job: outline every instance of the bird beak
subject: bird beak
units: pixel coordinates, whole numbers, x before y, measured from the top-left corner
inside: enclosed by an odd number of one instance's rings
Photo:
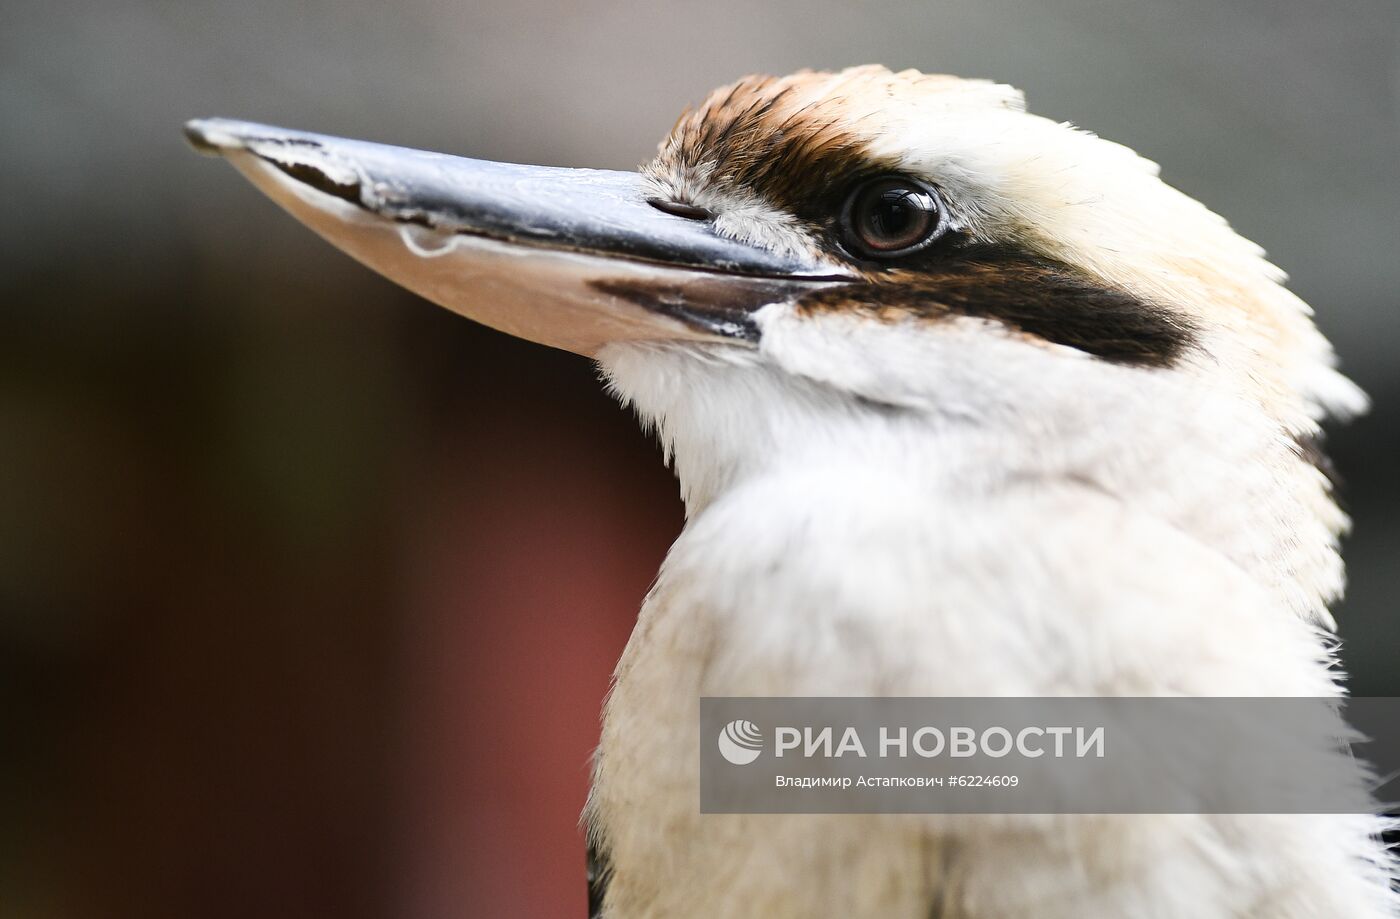
[[[642,177],[634,173],[501,164],[221,119],[188,122],[185,135],[198,151],[227,158],[268,196],[333,244],[380,273],[440,305],[509,334],[590,356],[610,342],[696,340],[755,341],[759,335],[752,313],[768,303],[787,302],[851,276],[839,264],[779,254],[717,235],[708,222],[666,213],[648,203]]]

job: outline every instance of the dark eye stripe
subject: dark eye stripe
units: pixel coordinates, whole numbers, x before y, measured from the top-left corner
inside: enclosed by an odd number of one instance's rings
[[[1074,348],[1114,363],[1151,367],[1168,367],[1197,343],[1198,331],[1190,320],[1165,306],[1100,281],[1073,267],[1010,247],[979,246],[933,257],[915,270],[892,271],[858,287],[843,287],[813,292],[800,300],[799,308],[812,312],[848,309],[866,311],[878,316],[901,315],[932,321],[959,315],[988,319],[1049,342]]]

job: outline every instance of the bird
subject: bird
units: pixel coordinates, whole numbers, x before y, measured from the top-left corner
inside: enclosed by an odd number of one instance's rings
[[[873,66],[738,79],[688,110],[636,173],[500,164],[211,117],[185,126],[195,149],[226,158],[273,200],[340,249],[425,298],[499,331],[593,358],[607,387],[659,439],[683,497],[687,519],[642,605],[605,703],[584,821],[590,852],[590,910],[595,917],[941,917],[1375,917],[1400,915],[1381,814],[1066,814],[978,819],[906,814],[700,814],[696,701],[703,697],[910,696],[1343,696],[1331,608],[1345,588],[1339,541],[1347,527],[1323,454],[1321,423],[1364,412],[1366,395],[1339,371],[1333,350],[1279,270],[1214,212],[1162,180],[1157,164],[1083,129],[1028,112],[1021,91],[997,82]]]

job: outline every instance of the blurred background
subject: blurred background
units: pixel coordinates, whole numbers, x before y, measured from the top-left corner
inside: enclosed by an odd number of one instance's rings
[[[586,5],[527,0],[6,0],[0,31],[0,712],[0,917],[583,917],[585,856],[577,824],[602,695],[647,585],[682,517],[659,453],[598,387],[588,362],[483,330],[387,284],[298,227],[225,165],[193,156],[178,129],[191,116],[224,115],[493,159],[627,169],[646,159],[684,105],[741,74],[871,62],[995,78],[1026,88],[1033,110],[1090,128],[1159,160],[1169,181],[1210,203],[1285,267],[1377,407],[1331,440],[1357,526],[1348,548],[1353,588],[1338,617],[1357,694],[1400,694],[1400,624],[1392,613],[1400,575],[1400,180],[1400,8],[1391,0],[999,0],[885,3],[610,0]]]

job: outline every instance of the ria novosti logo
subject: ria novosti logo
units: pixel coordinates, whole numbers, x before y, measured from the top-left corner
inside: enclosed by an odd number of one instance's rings
[[[763,736],[761,730],[751,721],[736,719],[728,723],[721,731],[718,738],[718,747],[723,757],[730,763],[736,765],[743,765],[751,763],[761,754],[763,746]]]

